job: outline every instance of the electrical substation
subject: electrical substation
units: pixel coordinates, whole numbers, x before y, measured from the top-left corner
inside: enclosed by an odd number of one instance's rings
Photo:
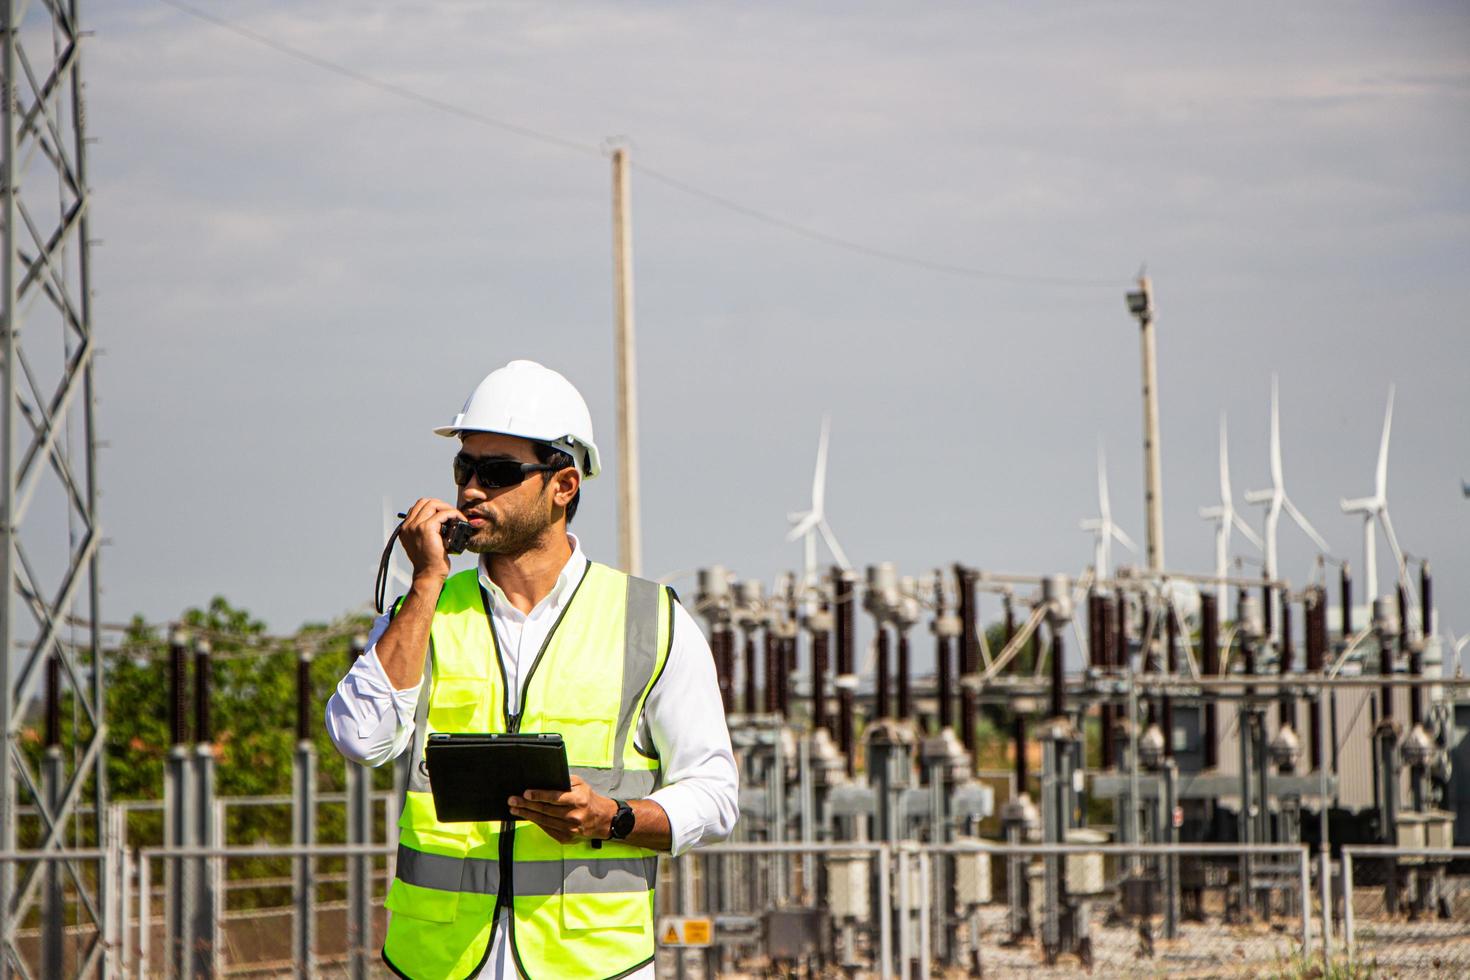
[[[740,818],[730,840],[661,859],[656,911],[659,975],[693,978],[776,976],[1289,975],[1346,961],[1402,974],[1470,976],[1470,682],[1441,630],[1431,562],[1398,546],[1385,491],[1393,396],[1390,390],[1372,496],[1341,503],[1364,522],[1362,565],[1335,556],[1286,493],[1273,380],[1270,487],[1244,496],[1264,509],[1260,534],[1234,510],[1223,419],[1220,428],[1220,502],[1200,512],[1216,529],[1216,568],[1198,573],[1166,564],[1152,286],[1144,276],[1125,301],[1141,332],[1146,539],[1140,565],[1114,564],[1111,545],[1135,546],[1112,518],[1101,456],[1093,561],[1081,570],[1006,572],[967,554],[937,556],[931,568],[848,562],[823,510],[829,425],[823,420],[810,509],[793,517],[788,541],[803,541],[804,565],[772,580],[705,565],[681,600],[705,627],[740,775]],[[383,774],[317,751],[326,696],[312,669],[330,650],[343,673],[367,648],[361,622],[245,652],[294,658],[296,696],[290,794],[244,797],[221,794],[215,719],[216,636],[175,627],[167,632],[168,741],[161,790],[151,799],[112,800],[108,788],[106,658],[120,654],[100,617],[88,181],[77,4],[46,3],[6,31],[3,171],[5,420],[0,685],[0,977],[386,976],[379,954],[411,761],[405,752]],[[636,571],[639,559],[628,154],[614,151],[620,565]],[[1307,582],[1280,574],[1276,539],[1283,514],[1319,548]],[[289,840],[239,834],[236,819],[246,809],[289,815]],[[1232,529],[1262,551],[1261,575],[1229,564]],[[1379,583],[1378,534],[1388,542],[1393,576]]]
[[[1470,709],[1470,681],[1442,674],[1438,643],[1425,643],[1415,624],[1433,622],[1432,581],[1426,564],[1417,584],[1421,607],[1409,608],[1404,587],[1372,602],[1373,619],[1354,623],[1351,575],[1295,588],[1281,581],[1214,580],[1126,571],[1107,579],[1009,575],[960,565],[910,578],[881,563],[860,574],[837,568],[806,584],[789,575],[771,595],[715,566],[701,571],[695,606],[707,620],[743,774],[741,842],[819,848],[876,843],[929,855],[906,900],[879,901],[876,861],[859,851],[813,866],[775,854],[701,863],[708,906],[761,909],[763,934],[783,937],[792,958],[839,966],[871,962],[854,951],[878,947],[881,930],[913,931],[918,888],[929,889],[926,964],[979,972],[997,949],[1033,947],[1038,964],[1092,965],[1101,932],[1173,941],[1197,922],[1300,924],[1322,873],[1339,877],[1342,842],[1434,852],[1374,863],[1355,885],[1380,889],[1387,913],[1427,920],[1465,919],[1467,898],[1454,883],[1449,850],[1470,835],[1466,777],[1452,766]],[[1013,768],[1007,773],[980,769],[977,729],[1008,735]],[[874,684],[860,688],[855,636],[866,616]],[[933,648],[934,673],[915,678],[911,645],[916,635]],[[983,611],[997,607],[1003,628],[998,648],[984,643]],[[737,967],[760,946],[711,954],[720,967]],[[794,916],[793,903],[821,914]]]

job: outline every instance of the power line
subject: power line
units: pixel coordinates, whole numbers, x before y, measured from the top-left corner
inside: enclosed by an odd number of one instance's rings
[[[573,151],[602,155],[601,147],[572,140],[504,120],[421,93],[407,87],[383,80],[313,54],[176,0],[159,0],[159,2],[294,59],[417,104],[508,133]]]
[[[861,243],[806,226],[704,190],[672,176],[634,162],[633,168],[646,177],[718,206],[811,240],[876,258],[932,271],[981,279],[1070,286],[1099,286],[1116,287],[1127,284],[1125,279],[1088,278],[1001,272],[936,261]]]
[[[872,258],[939,273],[984,280],[1075,287],[1117,287],[1126,283],[1120,278],[1096,278],[1003,272],[925,258],[860,242],[807,226],[696,186],[672,175],[634,162],[633,168],[648,178],[707,203],[806,239]],[[604,148],[504,120],[361,72],[235,23],[178,0],[159,0],[160,3],[296,60],[413,103],[510,134],[576,152],[604,155]]]

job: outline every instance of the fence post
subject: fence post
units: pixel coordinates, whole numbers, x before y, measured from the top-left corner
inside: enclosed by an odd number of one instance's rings
[[[346,860],[348,874],[347,915],[348,976],[354,980],[366,980],[370,969],[368,949],[372,942],[371,895],[374,859],[365,853],[348,856]],[[347,838],[349,844],[366,845],[372,841],[373,824],[372,795],[373,773],[370,768],[346,760]],[[351,641],[349,652],[350,661],[354,664],[366,649],[366,637],[356,636]],[[394,808],[391,803],[385,810],[387,833],[392,840],[396,827],[396,815],[391,812]],[[395,786],[399,781],[398,776],[403,767],[394,762]],[[400,759],[409,760],[413,752],[405,751]]]
[[[1310,957],[1312,949],[1312,939],[1310,899],[1311,895],[1309,876],[1309,850],[1304,846],[1298,851],[1299,889],[1299,909],[1301,917],[1302,945],[1303,958]]]
[[[1322,916],[1322,937],[1324,964],[1330,959],[1333,940],[1332,911],[1331,905],[1332,895],[1330,875],[1331,865],[1330,852],[1325,845],[1319,856],[1319,869]]]
[[[910,976],[912,953],[912,946],[910,932],[912,917],[911,909],[913,902],[910,874],[910,855],[907,848],[899,845],[897,859],[899,906],[898,922],[899,926],[898,944],[899,950],[899,976],[905,980]],[[891,909],[884,908],[883,913],[887,918],[891,913]]]
[[[119,849],[114,838],[103,851],[100,871],[101,879],[107,883],[107,897],[100,910],[104,920],[101,926],[103,945],[102,976],[116,976],[118,972],[118,918],[114,904],[119,899],[115,886],[120,872]]]
[[[1351,850],[1345,846],[1342,850],[1343,903],[1344,945],[1350,958],[1355,955],[1355,922],[1353,908],[1353,860]]]
[[[132,854],[118,836],[114,836],[112,840],[118,843],[121,858],[117,897],[119,913],[118,929],[119,955],[118,973],[125,977],[130,974],[132,941],[130,934],[130,913],[133,866]]]
[[[922,852],[918,855],[920,876],[919,961],[919,977],[924,978],[930,977],[932,972],[932,944],[931,929],[933,888],[932,857],[928,852]]]
[[[892,918],[890,912],[892,906],[890,881],[891,873],[891,854],[888,844],[879,844],[879,907],[882,912],[880,916],[880,959],[879,972],[881,980],[892,980],[892,941],[891,928]]]
[[[148,976],[150,972],[152,918],[151,909],[151,862],[145,851],[138,851],[138,882],[140,899],[139,903],[138,926],[139,930],[137,947],[138,955],[138,964],[137,977],[142,978]]]

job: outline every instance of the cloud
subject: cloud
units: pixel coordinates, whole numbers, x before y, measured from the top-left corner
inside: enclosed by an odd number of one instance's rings
[[[1382,390],[1399,378],[1403,428],[1394,459],[1403,537],[1470,555],[1455,499],[1440,497],[1470,445],[1447,446],[1444,422],[1470,412],[1459,370],[1470,218],[1463,186],[1470,139],[1464,11],[1311,6],[1231,10],[1159,5],[972,8],[960,5],[331,3],[206,8],[317,56],[451,103],[593,146],[611,134],[631,137],[635,162],[831,233],[944,261],[1004,271],[1126,278],[1147,259],[1160,292],[1168,553],[1184,566],[1212,565],[1211,535],[1193,508],[1213,498],[1216,418],[1229,409],[1239,487],[1264,478],[1266,375],[1281,370],[1292,494],[1334,544],[1352,554],[1353,524],[1333,517],[1337,498],[1369,472]],[[299,62],[152,1],[100,9],[88,61],[97,251],[99,329],[114,352],[103,367],[108,532],[117,540],[110,608],[163,618],[204,595],[156,546],[177,523],[215,528],[229,549],[203,579],[283,627],[359,602],[378,548],[379,500],[443,491],[442,446],[423,435],[487,369],[515,354],[543,357],[579,380],[611,438],[610,241],[607,162],[478,126]],[[781,543],[785,517],[806,495],[816,419],[834,412],[831,519],[858,561],[891,559],[918,570],[957,559],[1032,571],[1081,567],[1091,552],[1075,521],[1094,509],[1092,467],[1098,434],[1108,442],[1115,513],[1139,529],[1135,330],[1117,289],[1055,289],[954,279],[829,249],[634,177],[647,550],[653,571],[717,561],[764,578],[800,557]],[[612,550],[611,478],[578,518],[596,554]],[[308,568],[284,562],[307,526],[320,559]],[[161,471],[179,486],[171,509],[154,506]],[[1470,558],[1440,564],[1447,583],[1470,581]]]

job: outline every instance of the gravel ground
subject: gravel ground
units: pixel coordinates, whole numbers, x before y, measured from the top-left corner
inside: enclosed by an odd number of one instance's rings
[[[1105,926],[1103,911],[1095,912],[1092,931],[1093,965],[1087,972],[1075,956],[1063,956],[1052,966],[1045,965],[1039,943],[1029,941],[1013,947],[1000,944],[1006,929],[1005,909],[992,905],[981,911],[983,971],[986,978],[1038,980],[1089,975],[1098,978],[1147,977],[1194,978],[1273,977],[1289,970],[1300,938],[1293,923],[1231,925],[1216,919],[1206,923],[1184,922],[1178,940],[1154,939],[1153,957],[1140,956],[1141,940],[1136,926]],[[1368,976],[1425,980],[1470,977],[1470,919],[1416,922],[1358,919],[1359,961],[1368,968]],[[750,963],[721,974],[725,979],[787,976],[763,964]],[[658,976],[676,976],[672,950],[660,951]],[[934,976],[959,977],[968,975],[960,971],[945,971]],[[701,980],[703,971],[690,969],[689,980]],[[823,976],[839,977],[843,974],[833,970]],[[1290,976],[1317,976],[1292,972]]]

